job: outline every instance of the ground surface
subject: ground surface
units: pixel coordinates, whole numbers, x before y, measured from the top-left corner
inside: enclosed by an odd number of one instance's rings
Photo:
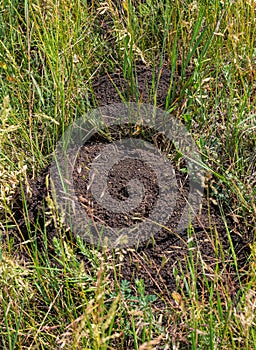
[[[136,278],[144,278],[147,292],[163,295],[168,299],[182,275],[186,276],[185,266],[187,266],[191,251],[193,251],[193,263],[199,286],[204,279],[203,274],[210,282],[217,262],[224,279],[230,277],[230,293],[235,293],[237,286],[237,281],[232,279],[232,268],[229,264],[231,253],[230,245],[225,226],[217,207],[213,206],[205,194],[200,212],[194,220],[190,241],[186,230],[179,237],[174,231],[186,202],[189,186],[184,173],[180,172],[179,165],[176,164],[175,173],[179,190],[177,199],[173,213],[166,226],[154,237],[154,241],[141,244],[137,250],[133,249],[122,252],[121,274],[122,278],[132,281]],[[112,227],[118,227],[129,226],[134,223],[134,213],[143,220],[148,217],[158,196],[159,190],[154,171],[140,161],[128,159],[114,166],[109,175],[108,190],[115,199],[122,201],[130,197],[125,184],[134,177],[143,183],[145,190],[145,195],[139,208],[127,215],[116,213],[110,213],[94,201],[88,187],[88,173],[91,163],[109,141],[97,135],[81,148],[73,174],[76,194],[88,214],[97,222],[102,222]],[[99,106],[122,101],[116,87],[124,95],[126,99],[136,101],[136,97],[132,97],[134,92],[129,91],[129,85],[119,72],[114,74],[102,76],[93,82],[94,96]],[[44,226],[44,200],[47,194],[45,179],[49,172],[47,168],[39,177],[31,182],[32,197],[27,196],[28,210],[31,222]],[[152,102],[152,70],[142,65],[137,71],[136,76],[138,91],[137,98],[144,102]],[[159,107],[164,107],[169,86],[170,72],[165,67],[161,72],[156,100]],[[17,193],[14,209],[17,221],[25,237],[26,235],[26,227],[21,208],[21,194]],[[235,250],[242,266],[247,249],[245,243],[238,235],[232,234]],[[218,235],[226,256],[219,256],[216,250],[216,235]],[[47,227],[47,233],[50,239],[57,233],[52,224]],[[93,102],[93,97],[89,96],[90,101]],[[116,261],[120,264],[120,259]]]

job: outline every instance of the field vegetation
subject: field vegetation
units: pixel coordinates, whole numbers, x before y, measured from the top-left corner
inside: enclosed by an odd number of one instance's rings
[[[256,3],[252,0],[221,1],[159,0],[90,1],[82,0],[2,0],[0,4],[0,261],[0,348],[5,350],[28,349],[213,349],[256,349],[255,315],[256,307],[256,246],[253,242],[256,224],[256,166]],[[234,271],[230,279],[237,282],[235,296],[227,279],[222,279],[223,264],[212,269],[210,284],[207,277],[199,293],[193,257],[196,251],[192,249],[187,261],[187,269],[177,278],[176,289],[170,292],[172,299],[147,293],[143,279],[139,279],[133,284],[119,276],[119,264],[123,258],[121,250],[119,263],[107,250],[89,247],[80,239],[68,244],[62,238],[66,230],[58,224],[59,237],[53,240],[54,259],[47,249],[47,221],[42,229],[31,223],[28,216],[25,193],[30,193],[30,179],[35,179],[51,161],[57,141],[68,125],[98,104],[92,105],[88,96],[93,95],[93,81],[98,77],[119,70],[130,82],[132,90],[137,88],[133,73],[138,62],[148,67],[168,67],[171,73],[170,86],[164,108],[169,111],[187,127],[199,148],[207,170],[206,196],[210,206],[218,207],[228,238],[234,233],[249,245],[242,266],[238,260],[236,248],[230,238],[230,262]],[[25,238],[13,213],[13,203],[18,187],[24,191],[23,212],[28,234]],[[39,249],[36,238],[39,229],[45,249]],[[216,231],[214,245],[221,252]],[[52,208],[52,220],[59,221]],[[84,262],[80,255],[85,257],[90,269]]]

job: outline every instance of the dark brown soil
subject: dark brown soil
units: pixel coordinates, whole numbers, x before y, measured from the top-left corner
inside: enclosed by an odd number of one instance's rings
[[[186,202],[186,198],[189,188],[184,172],[180,171],[181,166],[173,161],[179,190],[177,202],[172,215],[164,230],[163,229],[150,241],[140,245],[137,249],[127,249],[121,252],[123,256],[121,271],[121,278],[132,282],[136,278],[144,279],[146,291],[150,293],[158,293],[168,299],[177,286],[185,286],[185,278],[190,284],[190,278],[186,267],[189,261],[194,264],[194,273],[197,278],[198,285],[202,286],[206,277],[210,284],[214,277],[214,273],[217,263],[222,274],[222,280],[227,282],[231,294],[236,292],[238,285],[232,263],[231,249],[225,226],[217,207],[213,206],[205,194],[200,212],[194,220],[189,236],[186,230],[180,235],[176,235],[175,228]],[[77,197],[94,221],[103,223],[111,227],[122,227],[134,224],[134,211],[127,215],[109,212],[96,203],[88,189],[88,169],[91,163],[108,141],[97,134],[91,141],[83,146],[79,153],[73,175]],[[137,178],[144,184],[145,194],[140,206],[136,210],[136,216],[142,220],[148,217],[158,196],[159,190],[156,177],[153,171],[144,162],[127,159],[113,167],[109,174],[108,190],[115,199],[123,201],[129,197],[126,184],[133,178]],[[152,70],[142,65],[135,74],[138,90],[132,91],[128,81],[122,77],[121,72],[100,77],[93,83],[94,91],[94,96],[89,96],[91,104],[96,103],[101,106],[122,101],[116,87],[122,93],[126,100],[134,101],[153,102],[152,79]],[[45,220],[44,214],[46,205],[45,200],[47,193],[45,179],[50,169],[46,169],[37,179],[31,182],[32,197],[27,196],[28,211],[32,224],[43,227]],[[157,87],[157,106],[164,108],[170,84],[170,71],[163,67]],[[241,237],[232,233],[233,244],[239,260],[239,267],[243,266],[246,260],[247,246]],[[14,209],[16,220],[26,239],[26,227],[22,212],[22,204],[21,194],[17,193]],[[49,240],[57,233],[53,224],[46,227]],[[154,144],[162,142],[152,136]],[[228,224],[232,230],[231,220]],[[221,256],[221,252],[225,252],[225,256]],[[119,264],[119,258],[115,258]]]
[[[125,79],[120,70],[114,73],[99,77],[93,85],[94,95],[98,106],[103,106],[117,102],[122,102],[120,95],[127,101],[154,103],[154,94],[156,97],[157,106],[161,108],[165,107],[167,97],[171,94],[170,87],[171,73],[167,67],[163,67],[160,69],[153,70],[142,64],[138,64],[131,75]],[[176,94],[178,89],[175,87]],[[131,81],[133,78],[133,85]]]

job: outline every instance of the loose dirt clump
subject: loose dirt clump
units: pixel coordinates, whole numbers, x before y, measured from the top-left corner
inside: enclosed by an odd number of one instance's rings
[[[186,203],[189,187],[183,165],[173,161],[178,188],[178,195],[173,213],[169,220],[166,224],[152,240],[145,242],[135,249],[124,249],[119,252],[122,256],[120,277],[129,281],[133,281],[137,278],[142,278],[145,283],[146,291],[170,298],[177,285],[184,285],[185,278],[189,284],[188,264],[193,267],[198,285],[203,285],[205,278],[212,284],[217,263],[222,274],[222,279],[227,281],[231,294],[236,293],[237,283],[232,262],[230,243],[225,225],[217,207],[213,205],[205,193],[200,211],[196,216],[190,229],[179,235],[174,231]],[[139,208],[128,214],[112,213],[100,206],[94,199],[88,188],[88,175],[92,161],[110,141],[97,134],[80,149],[73,172],[73,177],[76,194],[87,213],[91,215],[93,220],[103,223],[111,227],[129,227],[135,223],[134,214],[142,220],[149,216],[158,197],[159,189],[154,171],[146,164],[139,160],[127,159],[115,165],[111,170],[108,176],[108,191],[116,200],[125,201],[129,196],[126,185],[130,180],[135,178],[142,182],[145,189],[145,194]],[[122,77],[121,73],[116,73],[100,77],[93,84],[94,95],[88,96],[92,106],[95,102],[100,106],[123,101],[120,94],[130,101],[140,101],[150,103],[154,102],[154,93],[152,83],[152,69],[141,65],[135,73],[137,90],[133,92],[128,81]],[[32,196],[26,195],[27,203],[27,209],[32,226],[44,226],[48,204],[46,200],[48,193],[46,186],[46,178],[49,173],[49,168],[46,168],[37,179],[30,182]],[[164,108],[170,84],[170,73],[167,68],[163,68],[157,84],[156,102],[158,106]],[[21,193],[17,193],[16,199],[13,207],[17,223],[25,238],[27,227],[23,213]],[[248,247],[239,235],[232,234],[233,244],[238,257],[238,265],[243,267]],[[49,241],[57,234],[55,226],[52,222],[46,228]],[[156,145],[155,133],[147,136]],[[138,133],[135,137],[143,137],[142,133]],[[232,228],[232,221],[227,223]],[[53,249],[50,243],[48,249]],[[116,128],[113,133],[117,134]],[[225,256],[221,255],[225,251]],[[161,144],[158,138],[157,142]]]

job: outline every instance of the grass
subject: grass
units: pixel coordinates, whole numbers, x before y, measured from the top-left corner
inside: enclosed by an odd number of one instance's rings
[[[67,243],[61,238],[66,234],[52,204],[51,214],[45,212],[45,221],[53,218],[60,236],[54,240],[55,266],[48,252],[47,226],[42,230],[38,225],[45,247],[41,252],[35,240],[35,229],[29,221],[25,196],[23,202],[24,216],[29,234],[27,241],[17,247],[12,232],[20,227],[13,216],[12,199],[21,182],[26,183],[24,191],[29,191],[28,177],[34,178],[51,160],[52,153],[61,134],[72,121],[86,113],[90,108],[87,97],[92,91],[92,79],[100,74],[113,71],[118,67],[129,81],[131,91],[136,93],[136,79],[133,68],[139,60],[152,67],[168,64],[171,73],[171,80],[165,107],[186,125],[199,147],[208,171],[208,198],[220,208],[227,235],[233,230],[240,236],[254,235],[256,226],[255,183],[256,115],[255,106],[256,50],[255,1],[150,1],[78,1],[29,0],[23,1],[3,0],[0,5],[0,99],[1,103],[0,136],[0,208],[1,212],[0,231],[1,242],[0,257],[0,349],[7,349],[207,349],[254,349],[256,342],[255,320],[256,300],[256,282],[255,273],[256,245],[252,243],[246,271],[239,269],[236,254],[232,244],[230,258],[235,268],[236,280],[241,285],[234,301],[230,281],[223,277],[224,260],[211,269],[203,260],[195,246],[196,236],[191,226],[188,231],[188,244],[190,248],[186,271],[174,268],[173,272],[178,286],[162,301],[166,308],[158,308],[159,297],[146,294],[143,280],[138,280],[132,288],[127,280],[119,279],[119,267],[122,261],[122,251],[117,252],[115,258],[108,252],[89,248],[81,241]],[[212,232],[216,254],[225,255],[214,226]],[[199,294],[197,264],[203,267],[203,289]],[[155,76],[152,93],[156,100],[159,76]],[[230,227],[227,218],[231,214],[235,227]],[[83,262],[76,253],[78,248],[85,260]]]

